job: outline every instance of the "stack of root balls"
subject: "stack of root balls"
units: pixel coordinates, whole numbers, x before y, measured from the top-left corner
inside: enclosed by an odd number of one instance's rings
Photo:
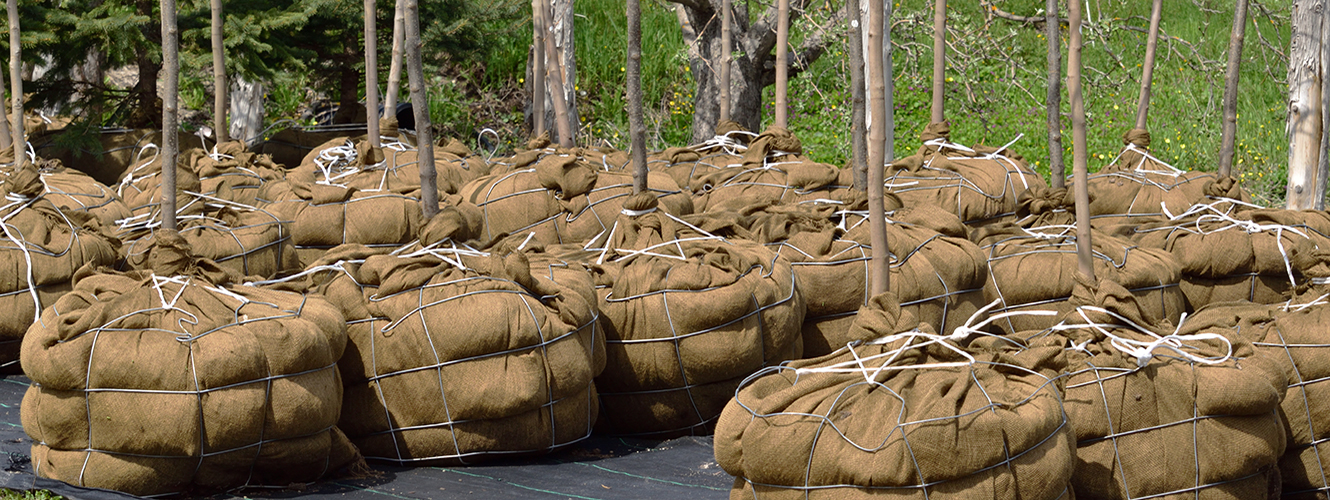
[[[1070,190],[1050,188],[1013,149],[956,144],[945,122],[928,126],[917,154],[889,164],[884,187],[891,285],[886,294],[870,294],[868,202],[849,170],[811,160],[794,134],[778,127],[754,134],[729,123],[712,140],[649,155],[646,191],[635,193],[627,153],[607,148],[559,148],[543,136],[510,156],[487,157],[449,139],[434,148],[439,213],[423,217],[420,157],[411,134],[385,127],[380,148],[345,132],[289,133],[257,146],[182,143],[176,193],[163,192],[155,139],[142,134],[102,138],[119,149],[97,161],[64,158],[0,165],[6,268],[0,276],[0,296],[12,307],[0,327],[0,362],[35,381],[21,408],[37,474],[75,484],[152,495],[283,485],[364,474],[366,461],[400,465],[463,465],[558,452],[596,435],[657,439],[714,434],[716,461],[734,477],[735,498],[852,498],[887,495],[915,498],[1265,498],[1271,490],[1306,499],[1330,494],[1329,422],[1321,422],[1330,308],[1330,216],[1256,207],[1232,180],[1174,170],[1148,154],[1148,137],[1134,130],[1120,159],[1090,180],[1096,282],[1077,274]],[[175,198],[179,229],[163,230],[162,200]]]

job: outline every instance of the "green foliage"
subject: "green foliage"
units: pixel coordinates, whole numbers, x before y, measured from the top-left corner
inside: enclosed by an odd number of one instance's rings
[[[242,75],[251,79],[271,79],[278,69],[305,69],[309,60],[317,56],[317,50],[311,49],[306,27],[323,13],[344,14],[353,3],[355,7],[350,14],[360,13],[360,3],[333,0],[226,0],[223,4],[223,28],[227,70],[229,75]],[[180,3],[179,23],[181,32],[181,65],[188,71],[210,70],[212,63],[211,36],[211,13],[209,0],[193,0]]]
[[[62,500],[63,497],[46,490],[19,491],[4,489],[0,489],[0,500]]]

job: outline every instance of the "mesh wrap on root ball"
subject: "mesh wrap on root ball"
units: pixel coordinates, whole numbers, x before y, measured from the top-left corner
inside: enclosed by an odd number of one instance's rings
[[[1062,356],[1061,348],[1045,346],[1026,349],[1005,340],[988,338],[964,348],[921,324],[888,293],[877,296],[861,310],[852,328],[875,340],[852,345],[825,356],[766,368],[745,380],[722,414],[715,433],[717,463],[737,478],[730,498],[814,498],[1047,499],[1072,498],[1070,483],[1075,458],[1072,428],[1063,411],[1057,378]]]
[[[139,495],[223,490],[246,486],[282,486],[321,479],[359,461],[358,453],[336,426],[341,407],[342,385],[336,366],[346,344],[344,319],[335,306],[318,297],[230,284],[238,277],[212,264],[189,257],[187,245],[178,237],[159,237],[151,271],[111,272],[81,271],[73,291],[45,310],[24,341],[23,368],[33,382],[22,403],[23,428],[33,440],[33,467],[39,475],[77,485],[119,490]]]
[[[289,222],[270,211],[242,205],[217,198],[195,196],[177,210],[178,234],[188,240],[194,255],[211,260],[222,267],[244,276],[256,276],[266,278],[300,270],[301,266],[288,227]],[[124,243],[121,249],[123,261],[120,269],[145,269],[157,235],[161,229],[161,220],[157,219],[122,225],[117,235]]]
[[[103,229],[111,232],[116,226],[117,221],[132,216],[130,209],[115,193],[110,187],[95,180],[83,172],[66,167],[58,160],[44,160],[40,159],[36,162],[45,190],[44,197],[63,212],[87,212],[98,219]],[[3,174],[13,175],[13,169],[11,164],[2,170]]]

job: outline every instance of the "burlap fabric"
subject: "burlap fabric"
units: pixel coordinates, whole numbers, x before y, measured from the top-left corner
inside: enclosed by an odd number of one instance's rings
[[[872,252],[864,207],[822,203],[805,203],[796,205],[757,204],[735,213],[728,227],[720,227],[729,218],[722,212],[684,218],[715,234],[751,240],[765,245],[791,264],[799,291],[807,306],[803,327],[804,357],[822,356],[859,339],[848,336],[855,313],[871,299],[867,278]],[[933,215],[956,218],[926,206],[892,211],[887,225],[888,242],[891,247],[891,289],[913,315],[944,334],[949,334],[968,319],[983,303],[983,289],[987,276],[986,260],[979,247],[967,239],[945,236],[924,225],[907,221]]]
[[[1028,310],[1053,310],[1065,313],[1075,307],[1067,300],[1072,296],[1078,273],[1075,228],[1068,226],[1054,226],[1026,229],[1013,225],[999,225],[979,229],[973,238],[988,258],[989,279],[985,286],[985,301],[1000,301],[992,313]],[[1166,319],[1176,323],[1186,310],[1186,299],[1180,288],[1181,267],[1169,252],[1141,246],[1131,241],[1096,231],[1092,238],[1093,263],[1096,276],[1124,286],[1137,297],[1150,325]],[[993,323],[1003,331],[1009,333],[1046,328],[1053,325],[1056,318],[1047,316],[1012,316]]]
[[[664,436],[708,433],[741,379],[759,368],[799,357],[802,352],[800,329],[806,310],[789,264],[758,243],[740,240],[727,240],[700,231],[658,209],[655,195],[643,193],[627,198],[594,270],[606,336],[607,366],[597,381],[603,407],[598,428],[612,434]]]
[[[1033,186],[1048,184],[1026,162],[1021,156],[1006,147],[996,148],[984,146],[966,147],[949,142],[949,122],[928,124],[921,136],[924,143],[915,155],[896,160],[886,167],[886,187],[889,192],[894,193],[909,206],[931,203],[957,215],[968,225],[978,225],[1009,220],[1013,217],[1019,195]]]
[[[1232,178],[1218,179],[1215,174],[1196,171],[1182,171],[1149,154],[1150,134],[1142,129],[1133,129],[1123,134],[1124,149],[1115,161],[1087,179],[1088,188],[1094,195],[1090,208],[1092,223],[1099,227],[1136,222],[1142,218],[1164,216],[1181,213],[1197,203],[1233,199],[1250,203],[1250,197]]]
[[[24,340],[23,371],[34,381],[22,404],[23,427],[32,440],[33,469],[41,476],[83,486],[113,489],[140,495],[205,492],[247,486],[285,486],[324,478],[360,460],[356,450],[336,426],[342,406],[342,386],[336,366],[347,342],[342,314],[326,300],[313,296],[230,285],[238,277],[208,262],[191,257],[182,237],[162,237],[151,258],[151,270],[126,273],[97,272],[86,266],[75,279],[74,291],[46,310]]]
[[[1326,219],[1325,212],[1272,209],[1251,209],[1228,214],[1214,207],[1199,206],[1170,220],[1143,223],[1132,230],[1132,238],[1143,246],[1169,251],[1182,266],[1181,289],[1193,311],[1211,303],[1244,300],[1265,304],[1284,302],[1287,294],[1304,279],[1290,260],[1293,254],[1320,248],[1330,249],[1330,237],[1320,231]]]
[[[689,187],[693,193],[693,203],[697,212],[740,208],[753,203],[780,202],[795,202],[837,197],[835,191],[848,189],[852,182],[852,172],[830,165],[813,161],[803,156],[801,142],[791,133],[784,128],[772,127],[751,141],[736,166],[730,166],[690,179]]]
[[[723,412],[716,429],[715,448],[717,463],[737,479],[730,498],[788,498],[1049,499],[1072,498],[1070,482],[1075,462],[1075,445],[1056,380],[1063,351],[1056,345],[1016,350],[1003,341],[965,348],[919,324],[890,292],[877,296],[859,312],[853,328],[870,341],[841,349],[827,356],[766,368],[745,380]]]
[[[535,234],[535,241],[546,244],[581,243],[609,231],[617,217],[624,199],[632,194],[632,178],[629,174],[598,171],[594,165],[573,154],[548,153],[541,156],[530,167],[494,173],[468,183],[459,193],[463,199],[480,207],[484,213],[483,239],[494,239],[506,234]],[[664,210],[675,215],[685,215],[693,212],[691,200],[667,175],[650,172],[647,183],[649,191],[661,198]]]
[[[152,160],[139,163],[125,172],[123,177],[115,184],[116,194],[130,209],[133,216],[129,219],[120,221],[118,225],[123,226],[150,219],[160,220],[160,211],[162,198],[161,179],[162,159],[155,155]],[[199,170],[198,165],[208,157],[208,152],[200,148],[181,149],[176,162],[176,205],[178,210],[202,193],[211,196],[217,193],[203,193],[204,189],[198,175]]]
[[[366,128],[364,124],[340,125],[312,127],[292,127],[281,130],[269,136],[265,136],[262,141],[255,144],[251,149],[255,153],[269,155],[278,164],[291,168],[302,164],[304,158],[318,147],[334,140],[365,134]],[[388,132],[381,129],[381,133]]]
[[[117,184],[123,173],[146,162],[151,162],[159,155],[163,137],[160,131],[150,130],[104,129],[97,135],[97,146],[75,150],[66,149],[58,144],[58,134],[50,134],[29,139],[38,157],[59,160],[65,165],[85,173],[107,186]],[[215,143],[210,140],[205,140],[196,135],[179,132],[177,140],[181,151],[191,148],[210,149]]]
[[[1036,185],[1021,193],[1017,200],[1014,224],[1025,228],[1049,226],[1070,225],[1075,225],[1074,192],[1069,188],[1053,188],[1040,185]],[[1094,193],[1089,193],[1093,201]]]
[[[482,252],[450,239],[462,236],[464,219],[450,207],[428,224],[421,241],[439,238],[426,247],[410,246],[393,255],[377,254],[363,246],[346,245],[333,251],[309,269],[318,290],[347,310],[351,345],[339,365],[348,387],[341,426],[369,459],[414,464],[470,463],[494,457],[544,452],[588,438],[599,409],[593,379],[605,366],[604,342],[590,288],[590,276],[583,267],[580,291],[533,272],[524,252]]]
[[[285,223],[272,212],[211,203],[208,199],[196,198],[177,216],[178,234],[190,242],[194,255],[213,261],[219,266],[245,276],[272,277],[298,271],[303,268]],[[146,269],[150,252],[161,229],[159,220],[153,220],[150,225],[145,224],[124,228],[117,235],[124,242],[121,250],[124,260],[119,269]]]
[[[265,155],[259,155],[246,151],[243,144],[236,140],[219,145],[211,150],[194,149],[183,151],[177,159],[177,209],[197,200],[253,211],[258,203],[258,194],[265,184],[281,180],[285,174]],[[140,223],[149,218],[160,218],[159,210],[161,201],[161,158],[146,162],[126,172],[116,187],[117,194],[127,203],[136,219],[119,223],[122,228]]]
[[[60,160],[37,159],[36,165],[45,189],[44,197],[63,212],[85,212],[97,217],[103,229],[112,230],[116,227],[117,221],[132,216],[129,208],[117,197],[112,189],[81,172],[64,166]],[[0,175],[7,177],[13,173],[12,150],[0,153],[0,164],[8,164],[0,169]]]
[[[20,343],[25,333],[44,308],[71,290],[71,278],[82,265],[109,266],[116,261],[119,242],[107,237],[98,220],[86,212],[63,212],[48,199],[40,176],[30,164],[8,176],[0,186],[4,199],[0,207],[0,222],[3,226],[3,238],[0,249],[0,310],[6,311],[0,324],[0,366],[12,365],[18,360]]]
[[[1192,317],[1177,331],[1168,323],[1149,322],[1131,293],[1112,282],[1102,280],[1094,285],[1079,281],[1074,302],[1081,307],[1065,315],[1057,332],[1024,332],[1019,335],[1034,338],[1065,336],[1069,363],[1064,405],[1075,433],[1077,465],[1072,481],[1078,499],[1211,499],[1224,498],[1261,499],[1278,497],[1280,479],[1277,462],[1285,450],[1285,430],[1278,411],[1287,387],[1286,374],[1278,362],[1229,329],[1194,323]]]
[[[364,137],[354,138],[339,137],[317,147],[307,154],[295,171],[313,170],[318,177],[329,182],[367,191],[383,191],[407,194],[419,191],[421,185],[419,152],[411,142],[384,137],[382,148],[373,149]],[[454,138],[434,147],[436,187],[440,193],[454,194],[466,183],[489,173],[490,167],[488,162]]]

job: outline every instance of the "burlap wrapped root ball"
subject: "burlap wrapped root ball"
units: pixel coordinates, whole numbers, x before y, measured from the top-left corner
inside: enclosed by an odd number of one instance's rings
[[[534,240],[544,244],[561,244],[582,243],[609,231],[617,217],[625,198],[633,193],[632,178],[629,174],[597,171],[595,166],[572,154],[548,153],[539,157],[531,167],[497,172],[469,183],[459,192],[463,200],[481,207],[484,217],[484,227],[481,239],[490,240],[509,234],[535,234]],[[668,176],[660,173],[649,173],[647,181],[648,191],[661,198],[662,209],[674,215],[685,215],[693,212],[691,200]]]
[[[66,165],[86,173],[97,181],[109,186],[114,186],[126,171],[157,160],[164,137],[162,131],[154,129],[125,130],[121,129],[103,129],[95,138],[98,144],[86,147],[67,148],[59,145],[59,133],[29,136],[37,157],[59,160]],[[177,132],[177,143],[182,152],[192,148],[211,149],[216,143],[193,133]]]
[[[742,208],[753,203],[795,202],[837,197],[837,192],[847,190],[852,184],[853,171],[813,161],[802,155],[802,145],[798,138],[784,128],[772,127],[751,141],[738,163],[691,179],[688,186],[692,192],[695,210],[699,212]]]
[[[606,335],[607,367],[597,381],[603,407],[598,427],[606,433],[663,437],[690,434],[709,434],[716,418],[742,379],[757,369],[802,355],[801,326],[806,311],[789,264],[758,243],[710,236],[659,210],[654,195],[642,192],[627,199],[594,271]]]
[[[37,159],[36,165],[45,189],[43,197],[65,213],[76,212],[87,212],[98,219],[102,228],[112,232],[117,225],[117,221],[132,216],[129,208],[115,193],[110,187],[95,180],[84,173],[64,166],[60,160]],[[0,163],[9,163],[8,167],[3,167],[0,174],[6,177],[13,175],[12,152],[0,152]]]
[[[361,190],[410,194],[421,190],[419,152],[414,143],[414,138],[397,138],[385,133],[379,148],[373,148],[364,136],[355,138],[339,137],[313,148],[293,170],[314,172],[332,180],[334,183]],[[450,139],[435,146],[433,150],[437,189],[441,193],[454,194],[467,182],[489,174],[490,164],[455,139]]]
[[[1192,310],[1214,303],[1243,300],[1266,304],[1281,303],[1304,278],[1290,259],[1298,252],[1306,253],[1318,248],[1330,249],[1330,238],[1318,231],[1316,225],[1307,225],[1307,216],[1324,221],[1324,212],[1316,213],[1274,209],[1248,210],[1226,213],[1210,208],[1199,208],[1193,214],[1168,220],[1142,224],[1131,230],[1131,237],[1143,246],[1168,250],[1182,266],[1181,288]]]
[[[980,146],[969,148],[951,143],[949,121],[929,124],[920,137],[924,143],[915,155],[896,160],[887,166],[885,185],[888,192],[896,194],[907,206],[926,204],[935,205],[957,215],[968,225],[979,225],[1009,220],[1013,217],[1019,195],[1030,187],[1047,184],[1020,155],[1005,147],[999,148]]]
[[[984,228],[975,233],[974,240],[988,257],[989,279],[985,286],[985,300],[998,302],[991,315],[1014,311],[1052,310],[1064,313],[1075,307],[1070,302],[1078,275],[1075,228],[1068,226],[1052,226],[1024,229],[1014,225],[998,225]],[[1092,259],[1096,276],[1122,285],[1136,295],[1150,325],[1166,320],[1176,323],[1186,310],[1186,299],[1180,288],[1181,267],[1169,252],[1140,246],[1129,240],[1096,231],[1092,235]],[[1056,322],[1056,316],[1016,315],[999,319],[992,324],[1007,333],[1047,328]]]
[[[82,486],[112,489],[139,495],[209,492],[247,486],[284,486],[326,478],[359,461],[359,454],[336,426],[342,405],[342,386],[336,365],[347,342],[341,312],[319,297],[235,285],[236,276],[207,261],[190,257],[187,243],[177,236],[160,235],[151,259],[152,270],[123,273],[93,271],[87,266],[76,278],[75,290],[44,311],[41,320],[32,326],[23,345],[23,370],[34,382],[22,401],[23,428],[32,440],[33,468],[38,475]]]
[[[726,121],[717,125],[714,136],[703,143],[680,147],[672,147],[647,155],[647,167],[649,171],[667,173],[680,187],[691,189],[693,181],[707,176],[720,170],[743,165],[749,145],[758,135],[747,130],[733,121]],[[628,151],[612,151],[602,156],[599,161],[592,160],[592,163],[601,163],[604,170],[618,172],[627,172],[631,165]]]
[[[819,358],[795,361],[762,370],[744,382],[724,410],[715,433],[716,462],[736,478],[730,498],[788,498],[1049,499],[1072,498],[1070,482],[1075,462],[1075,445],[1056,381],[1062,355],[1060,347],[1014,348],[1019,345],[998,339],[983,346],[962,347],[922,326],[890,292],[877,296],[860,311],[853,326],[860,337],[873,339]]]
[[[588,301],[591,278],[582,270],[586,290],[579,291],[533,273],[523,253],[481,252],[443,237],[427,247],[412,246],[395,255],[376,255],[347,246],[330,253],[351,258],[311,270],[324,275],[318,288],[348,311],[350,347],[339,365],[346,382],[346,400],[340,424],[368,459],[407,464],[459,464],[512,455],[544,453],[589,437],[599,409],[593,378],[605,367],[604,341],[594,303]],[[447,209],[430,222],[433,227],[441,218],[461,217]],[[424,242],[451,230],[427,231]]]
[[[71,290],[71,279],[83,265],[110,266],[116,262],[120,243],[108,237],[97,219],[87,212],[63,212],[49,200],[40,176],[30,163],[5,179],[0,189],[5,199],[0,207],[0,222],[3,226],[0,243],[0,307],[5,313],[0,321],[0,366],[12,365],[18,360],[21,341],[25,333],[43,309]]]
[[[1149,151],[1151,141],[1149,132],[1139,129],[1132,129],[1123,134],[1124,149],[1113,163],[1087,178],[1087,186],[1093,197],[1089,207],[1092,224],[1099,227],[1137,222],[1144,219],[1182,213],[1195,204],[1231,200],[1250,203],[1250,197],[1232,177],[1218,178],[1212,173],[1180,170],[1151,155]]]
[[[1285,453],[1286,434],[1279,410],[1287,388],[1287,375],[1278,362],[1229,329],[1186,323],[1177,331],[1170,323],[1149,323],[1132,294],[1111,281],[1100,281],[1096,286],[1079,283],[1077,304],[1086,304],[1064,316],[1058,332],[1020,333],[1027,338],[1064,337],[1069,362],[1064,405],[1075,432],[1077,465],[1072,481],[1078,500],[1156,498],[1169,499],[1261,499],[1277,497],[1280,486],[1279,459]]]
[[[206,198],[194,197],[177,214],[178,234],[188,241],[195,256],[213,261],[218,265],[241,275],[267,278],[299,271],[301,264],[287,227],[277,214],[265,210],[239,207],[228,203],[217,203]],[[137,224],[122,228],[116,235],[123,241],[121,270],[146,269],[150,252],[161,229],[159,218],[148,224]]]

